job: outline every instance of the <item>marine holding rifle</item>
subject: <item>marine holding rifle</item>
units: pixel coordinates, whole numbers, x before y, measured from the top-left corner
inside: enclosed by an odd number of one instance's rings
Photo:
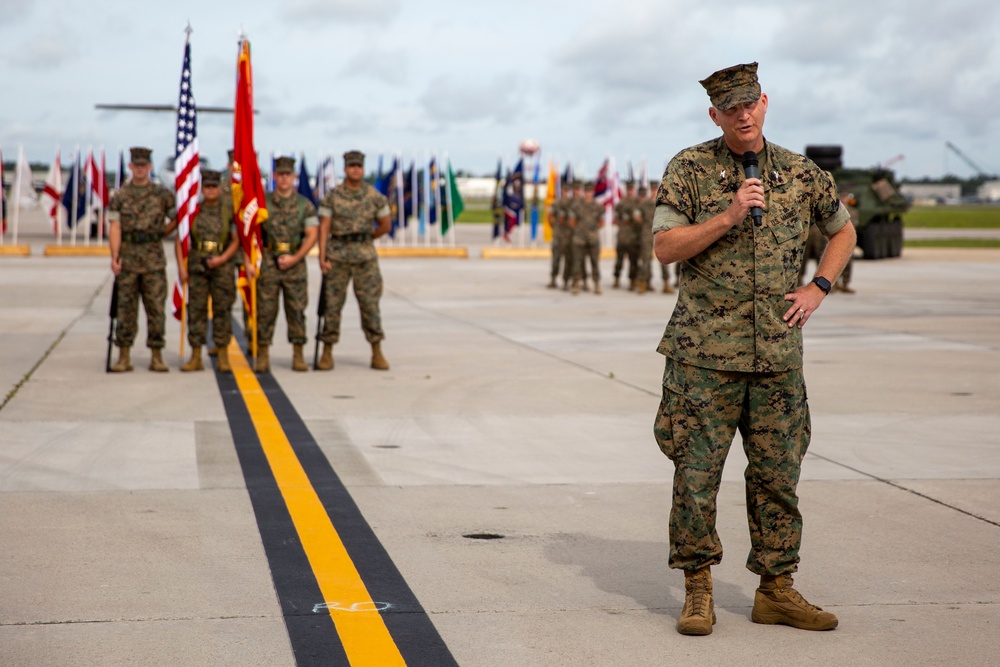
[[[140,295],[147,315],[147,346],[151,351],[150,370],[160,372],[169,371],[161,356],[165,343],[165,305],[167,292],[166,267],[163,238],[173,232],[177,225],[174,193],[162,186],[151,181],[151,148],[133,147],[130,152],[131,179],[120,188],[111,199],[108,212],[111,267],[116,279],[119,303],[115,342],[119,349],[119,359],[109,370],[116,372],[132,372],[131,350],[138,330],[138,306]]]
[[[256,365],[256,372],[268,372],[270,368],[269,352],[277,319],[279,293],[283,295],[288,340],[293,346],[292,371],[308,371],[303,354],[303,346],[307,340],[305,312],[308,301],[308,275],[304,258],[316,241],[318,225],[316,210],[312,203],[295,189],[295,162],[293,157],[280,157],[275,160],[275,190],[267,195],[268,218],[263,225],[263,256],[257,290],[258,318],[258,351]],[[254,272],[252,265],[246,268],[251,277]]]
[[[320,224],[319,257],[326,306],[323,329],[318,339],[323,342],[323,354],[317,365],[317,370],[329,370],[333,368],[332,346],[339,341],[342,309],[344,305],[349,282],[353,279],[355,294],[359,304],[362,329],[372,348],[371,368],[388,371],[389,365],[381,352],[381,342],[385,336],[382,327],[379,302],[384,287],[373,240],[391,231],[390,210],[387,198],[364,181],[364,153],[353,150],[344,154],[345,180],[328,192],[319,205]]]
[[[192,349],[190,361],[181,367],[182,372],[204,370],[201,351],[206,342],[209,298],[211,298],[213,343],[217,352],[218,370],[225,373],[232,372],[227,355],[232,329],[232,307],[236,294],[234,257],[238,247],[238,240],[232,214],[231,199],[221,196],[220,172],[211,170],[201,170],[203,199],[191,225],[189,254],[186,264],[183,258],[179,238],[175,245],[180,281],[188,285],[188,339]]]

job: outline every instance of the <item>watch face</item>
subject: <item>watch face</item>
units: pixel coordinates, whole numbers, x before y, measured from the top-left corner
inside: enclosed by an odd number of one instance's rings
[[[829,281],[823,277],[817,275],[812,282],[822,289],[825,293],[829,293],[831,286]]]

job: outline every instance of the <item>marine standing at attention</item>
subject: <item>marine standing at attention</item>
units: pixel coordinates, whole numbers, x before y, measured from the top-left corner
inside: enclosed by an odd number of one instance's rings
[[[709,115],[723,136],[679,152],[668,164],[657,193],[653,230],[655,255],[662,263],[682,262],[680,294],[657,351],[666,356],[662,396],[653,431],[659,446],[675,465],[670,526],[669,566],[685,572],[686,599],[677,624],[681,634],[708,635],[715,620],[710,567],[722,561],[723,549],[716,530],[716,503],[725,457],[739,429],[748,462],[745,479],[751,549],[745,566],[760,577],[751,617],[756,624],[784,624],[806,630],[829,630],[837,627],[837,616],[807,602],[793,587],[792,575],[798,568],[802,523],[797,494],[801,463],[810,440],[810,419],[802,368],[802,327],[809,321],[845,265],[855,245],[855,233],[832,178],[809,159],[765,140],[762,129],[769,101],[758,83],[756,63],[719,70],[701,82],[710,96]],[[801,287],[795,286],[809,228],[814,222],[830,241],[813,282]],[[751,151],[758,157],[760,178],[744,178],[743,159]]]
[[[600,278],[600,229],[604,223],[604,207],[595,201],[593,185],[589,184],[583,187],[578,183],[570,210],[570,226],[572,230],[572,246],[574,271],[572,294],[579,294],[581,283],[586,291],[586,263],[589,259],[595,295],[601,295]]]
[[[165,345],[166,260],[162,240],[177,228],[174,192],[150,180],[152,149],[134,146],[130,151],[131,179],[120,188],[111,199],[108,212],[111,267],[119,287],[118,325],[114,342],[119,348],[119,357],[111,372],[133,371],[130,352],[138,329],[138,306],[140,295],[147,315],[147,346],[151,351],[149,370],[162,372],[170,370],[162,359],[162,350]]]
[[[293,157],[279,157],[274,161],[275,190],[267,194],[266,203],[269,216],[262,226],[264,247],[258,289],[259,328],[256,372],[270,372],[270,353],[279,306],[279,295],[283,297],[288,341],[293,347],[292,371],[308,371],[303,354],[303,346],[307,341],[305,312],[308,302],[308,273],[304,258],[316,242],[318,225],[316,210],[312,203],[295,189],[295,169]],[[252,266],[246,266],[247,273],[252,275]]]
[[[390,366],[381,352],[381,342],[385,337],[382,326],[379,301],[383,291],[383,281],[373,240],[390,232],[390,211],[387,198],[364,181],[364,153],[354,150],[344,153],[345,179],[326,194],[319,206],[320,225],[319,246],[319,261],[324,280],[326,310],[320,339],[324,344],[321,358],[317,365],[317,370],[329,370],[335,367],[331,349],[340,339],[341,314],[346,298],[348,285],[352,279],[361,314],[361,325],[367,340],[372,346],[371,369],[388,370]]]
[[[233,219],[231,199],[222,196],[220,172],[210,170],[201,170],[203,199],[198,213],[191,222],[189,255],[185,266],[179,238],[175,243],[179,277],[189,287],[187,313],[189,342],[192,348],[190,361],[181,367],[182,372],[203,370],[201,351],[206,342],[208,322],[208,304],[211,299],[213,341],[218,361],[218,371],[225,373],[232,372],[227,355],[232,329],[231,309],[236,297],[235,266],[233,260],[239,244]]]

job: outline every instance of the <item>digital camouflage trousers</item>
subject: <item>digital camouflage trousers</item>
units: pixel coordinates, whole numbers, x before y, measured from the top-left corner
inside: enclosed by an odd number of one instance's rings
[[[119,290],[118,315],[115,343],[118,347],[133,347],[138,328],[138,312],[140,296],[147,316],[147,347],[151,349],[162,349],[165,345],[165,306],[167,291],[166,274],[164,270],[140,273],[122,271],[117,278]]]
[[[384,339],[379,302],[383,292],[383,282],[377,259],[358,263],[334,262],[332,268],[325,276],[324,285],[326,305],[323,328],[319,339],[326,344],[336,344],[340,339],[342,310],[346,300],[348,285],[353,279],[354,291],[359,305],[362,329],[367,341],[373,344]]]
[[[746,503],[751,545],[746,568],[759,575],[790,573],[797,569],[802,527],[796,491],[802,461],[810,440],[811,428],[805,385],[801,369],[769,374],[720,371],[696,367],[666,358],[662,398],[654,424],[654,434],[661,450],[674,462],[673,498],[669,524],[670,544],[669,567],[690,571],[721,562],[723,551],[716,529],[717,501],[724,463],[737,431],[741,434],[748,463],[745,473]]]

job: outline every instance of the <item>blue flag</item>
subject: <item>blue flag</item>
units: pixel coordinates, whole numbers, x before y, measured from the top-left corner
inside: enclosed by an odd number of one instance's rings
[[[304,154],[300,158],[300,167],[298,177],[298,192],[305,197],[315,206],[317,205],[317,201],[310,184],[309,176],[306,166]]]
[[[75,159],[76,160],[75,167],[71,169],[68,181],[62,196],[62,205],[67,211],[66,221],[68,226],[72,228],[87,213],[86,198],[87,189],[84,180],[80,178],[79,154]],[[76,193],[75,212],[75,219],[74,216],[74,193]]]
[[[497,169],[495,176],[495,184],[494,193],[491,206],[493,214],[493,229],[492,238],[495,239],[499,237],[501,232],[503,217],[503,196],[502,163],[502,159],[498,159]]]
[[[524,191],[523,157],[517,163],[512,171],[508,173],[504,186],[503,203],[505,221],[504,236],[509,239],[509,232],[520,223],[520,215],[524,208]]]

